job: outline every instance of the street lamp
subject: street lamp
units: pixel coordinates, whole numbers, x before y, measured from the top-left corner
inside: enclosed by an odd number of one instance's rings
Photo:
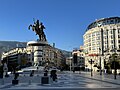
[[[91,65],[91,78],[93,76],[92,69],[92,64],[95,62],[91,59],[90,58],[89,62]]]
[[[115,55],[114,58],[114,79],[116,79],[117,70],[116,65],[116,59],[115,61],[116,57]]]
[[[71,52],[69,52],[67,59],[68,59],[69,71],[73,70],[72,69],[72,59],[73,59],[71,55]]]
[[[100,31],[101,35],[101,47],[99,48],[100,60],[100,75],[102,75],[102,70],[101,59],[103,59],[102,57],[104,54],[103,49],[104,51],[104,43],[103,36],[104,38],[103,33],[103,29],[102,27]],[[102,60],[102,61],[103,61],[104,60]]]
[[[81,75],[81,70],[82,66],[80,64],[80,72],[79,72]]]
[[[104,73],[106,73],[106,68],[107,70],[106,65],[107,67],[108,58],[110,57],[110,53],[109,55],[108,51],[103,51],[107,53],[104,55]]]
[[[71,63],[72,65],[71,57],[70,59],[70,72],[71,70]]]
[[[113,57],[114,65],[114,79],[116,79],[117,70],[116,65],[116,54],[117,56],[116,52],[116,48],[114,48],[114,53]]]
[[[114,71],[114,79],[116,79],[117,72],[117,68],[116,65],[117,67],[116,62],[116,54],[117,56],[116,50],[117,50],[115,46],[114,49],[112,49],[113,54],[108,53],[108,54],[105,56],[110,55],[111,58],[112,56],[111,60],[112,58],[112,64]],[[109,62],[110,62],[110,61],[109,60]]]
[[[117,65],[116,60],[117,56],[116,49],[115,47],[113,50],[112,48],[112,52],[113,52],[110,56],[112,61],[111,64],[111,68],[114,69],[114,79],[116,79],[117,71],[117,67],[116,63]]]

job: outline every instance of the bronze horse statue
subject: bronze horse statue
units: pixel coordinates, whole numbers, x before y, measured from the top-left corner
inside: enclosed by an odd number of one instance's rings
[[[42,22],[41,21],[39,25],[39,20],[36,21],[36,23],[35,21],[33,25],[29,25],[28,29],[30,30],[30,27],[32,27],[32,30],[35,31],[36,35],[40,36],[39,37],[39,40],[42,41],[48,41],[46,39],[46,35],[45,35],[43,30],[45,29],[45,28]]]

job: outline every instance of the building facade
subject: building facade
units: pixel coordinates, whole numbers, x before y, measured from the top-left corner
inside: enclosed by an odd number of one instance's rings
[[[15,65],[19,66],[18,65],[22,66],[22,67],[27,65],[28,66],[32,65],[36,66],[37,59],[39,59],[39,63],[40,61],[39,65],[42,66],[47,66],[45,65],[52,66],[61,67],[64,63],[65,65],[65,58],[61,51],[56,48],[51,46],[52,45],[41,46],[43,47],[39,46],[41,47],[35,45],[34,47],[34,43],[36,43],[35,41],[31,41],[29,42],[28,42],[26,47],[23,48],[19,47],[12,49],[11,50],[7,52],[3,52],[2,56],[2,60],[3,60],[8,64],[8,68],[10,68],[14,65]],[[35,58],[38,57],[40,58]]]
[[[111,17],[109,18],[104,18],[97,20],[94,22],[93,22],[88,26],[86,31],[84,35],[83,34],[84,42],[84,47],[85,55],[85,59],[86,69],[87,67],[90,68],[91,66],[91,65],[89,61],[92,59],[93,63],[92,66],[94,71],[95,69],[95,71],[99,68],[95,66],[99,66],[102,69],[104,69],[104,66],[105,62],[109,61],[109,58],[111,54],[116,53],[119,55],[120,54],[119,50],[120,52],[120,17]]]
[[[8,69],[11,70],[16,67],[19,66],[23,67],[26,66],[27,62],[28,64],[28,56],[26,52],[26,48],[16,47],[18,48],[11,49],[11,50],[7,52],[3,52],[2,56],[2,60],[6,63],[7,63]]]
[[[72,53],[73,57],[72,67],[73,66],[77,66],[83,68],[85,67],[85,62],[84,53],[82,49],[74,49]],[[78,56],[77,57],[77,61],[75,61],[74,60],[74,55]],[[76,62],[76,64],[74,63]]]
[[[47,65],[60,67],[62,64],[65,64],[65,58],[61,51],[56,48],[55,47],[48,44],[44,45],[43,46],[38,44],[38,42],[36,43],[35,41],[31,41],[27,43],[27,47],[26,48],[27,50],[32,52],[33,54],[34,55],[31,54],[29,55],[33,55],[31,56],[32,61],[34,61],[34,63],[32,64],[34,64],[39,61],[39,64],[44,65],[46,64]],[[32,58],[32,56],[35,56],[33,57]],[[36,45],[37,44],[39,45]],[[33,58],[34,58],[34,60],[33,59]],[[38,59],[40,60],[37,60]]]

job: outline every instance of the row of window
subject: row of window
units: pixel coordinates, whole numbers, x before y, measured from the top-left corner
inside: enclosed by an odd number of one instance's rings
[[[84,43],[89,43],[89,45],[88,46],[91,46],[91,43],[93,44],[97,42],[100,40],[100,36],[96,37],[96,39],[94,38],[93,39],[88,39],[88,40],[84,41]],[[106,36],[104,36],[104,43],[107,44],[107,38],[111,39],[111,42],[113,44],[114,43],[114,40],[113,40],[113,35],[110,35],[110,38]],[[120,38],[120,34],[118,35],[118,38]],[[117,42],[120,43],[120,40]],[[97,44],[100,44],[100,43],[97,43]],[[91,42],[91,40],[93,41]],[[91,43],[90,42],[91,42]]]
[[[100,32],[94,32],[94,33],[87,35],[84,37],[85,40],[90,39],[92,37],[98,36],[97,37],[99,36],[100,39]],[[110,31],[106,30],[102,33],[104,34],[102,35],[106,36],[109,34],[112,34],[113,36],[113,31],[117,29],[115,29],[111,29],[113,30],[108,30]],[[119,35],[120,32],[120,28],[119,27],[117,30]]]

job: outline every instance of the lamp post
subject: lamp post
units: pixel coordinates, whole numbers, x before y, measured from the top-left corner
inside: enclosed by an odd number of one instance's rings
[[[113,61],[114,62],[113,64],[114,66],[113,65],[114,69],[114,79],[116,79],[117,72],[116,63],[116,48],[114,48],[114,52]]]
[[[116,46],[113,50],[112,48],[113,54],[108,53],[108,54],[105,56],[110,55],[111,58],[112,56],[112,64],[114,71],[114,79],[116,79],[117,72],[117,68],[116,65],[117,67],[116,62],[116,54],[117,56],[116,49],[117,51]]]
[[[90,58],[89,62],[91,65],[91,78],[93,76],[92,69],[92,64],[95,62],[91,59]]]
[[[71,57],[70,60],[70,72],[71,70],[71,66],[72,62],[71,61]]]
[[[102,75],[101,64],[101,48],[99,48],[99,55],[100,59],[99,57],[100,61],[99,63],[100,65],[100,75]]]
[[[100,60],[100,75],[102,75],[102,65],[104,64],[101,65],[102,62],[103,64],[103,58],[102,56],[104,55],[104,50],[103,52],[104,48],[104,44],[103,35],[103,28],[100,29],[101,37],[101,47],[99,48]]]
[[[72,68],[72,60],[73,60],[72,56],[72,52],[70,51],[68,55],[69,59],[68,57],[69,61],[69,69],[71,72]],[[70,48],[71,48],[71,46],[67,46]]]
[[[81,75],[81,70],[82,66],[80,64],[80,72],[79,72]]]
[[[103,51],[107,54],[104,55],[104,73],[106,73],[106,69],[108,68],[106,68],[108,60],[107,62],[108,58],[108,55],[110,57],[109,51],[107,50]]]
[[[116,66],[116,59],[115,61],[116,57],[115,55],[114,57],[114,79],[116,79],[116,75],[117,71]]]
[[[68,57],[68,61],[69,63],[68,62],[69,67],[69,71],[73,70],[72,69],[72,61],[71,52],[69,52],[67,59]]]

